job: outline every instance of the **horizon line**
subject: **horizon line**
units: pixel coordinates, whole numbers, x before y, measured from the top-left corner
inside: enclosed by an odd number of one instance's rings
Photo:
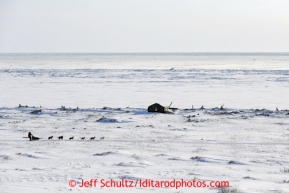
[[[283,54],[289,54],[289,52],[285,51],[286,52],[0,52],[0,54],[266,54],[270,53]]]

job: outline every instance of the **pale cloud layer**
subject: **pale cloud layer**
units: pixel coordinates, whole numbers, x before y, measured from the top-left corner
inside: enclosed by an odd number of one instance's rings
[[[142,52],[289,52],[289,1],[284,0],[176,0],[50,0],[0,0],[0,53],[23,52]]]

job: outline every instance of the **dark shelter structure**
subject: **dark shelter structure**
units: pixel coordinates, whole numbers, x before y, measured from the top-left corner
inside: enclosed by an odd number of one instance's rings
[[[148,112],[156,112],[165,113],[167,109],[167,107],[165,107],[157,103],[153,104],[148,107]]]

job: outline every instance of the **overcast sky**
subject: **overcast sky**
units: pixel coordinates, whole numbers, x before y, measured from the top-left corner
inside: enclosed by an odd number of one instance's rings
[[[19,52],[23,53],[58,52],[289,52],[289,0],[0,0],[0,53],[10,53]]]

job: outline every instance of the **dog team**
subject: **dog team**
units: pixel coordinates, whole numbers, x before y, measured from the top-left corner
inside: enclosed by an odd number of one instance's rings
[[[29,141],[36,140],[42,139],[41,138],[36,137],[31,134],[31,132],[28,133],[28,138],[31,140]],[[57,136],[58,140],[63,140],[63,136],[58,136],[58,138]],[[48,137],[48,140],[53,140],[53,136],[49,136],[51,137]],[[69,138],[69,140],[73,140],[74,138],[74,136],[73,136]],[[95,140],[95,136],[93,137],[91,137],[90,140]],[[84,140],[85,140],[85,137],[82,137],[79,139]],[[104,137],[101,137],[100,140],[104,140]]]

